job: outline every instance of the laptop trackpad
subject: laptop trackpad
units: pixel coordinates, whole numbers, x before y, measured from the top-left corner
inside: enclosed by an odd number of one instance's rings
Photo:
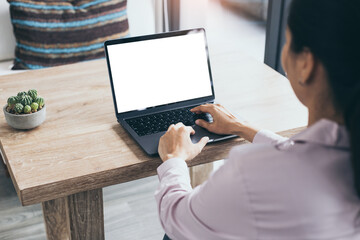
[[[208,141],[210,142],[222,139],[228,137],[228,135],[220,135],[213,133],[210,132],[203,128],[196,125],[194,126],[192,126],[195,131],[195,134],[190,136],[193,143],[197,143],[201,138],[206,136],[209,137],[210,140]]]

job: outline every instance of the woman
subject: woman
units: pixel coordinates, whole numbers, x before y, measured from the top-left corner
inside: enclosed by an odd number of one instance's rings
[[[254,143],[237,147],[232,150],[226,163],[203,184],[195,189],[191,188],[187,166],[184,160],[192,159],[201,152],[208,139],[204,137],[198,144],[192,144],[189,137],[194,130],[179,123],[169,127],[168,131],[161,139],[159,145],[159,155],[164,162],[158,169],[160,185],[155,195],[158,205],[161,222],[169,238],[177,239],[360,239],[360,128],[360,78],[359,74],[360,60],[360,0],[293,0],[290,9],[286,34],[286,41],[282,54],[282,64],[294,91],[299,100],[309,109],[308,129],[287,140],[266,130],[257,130],[239,121],[221,106],[215,105],[204,105],[195,108],[191,111],[210,113],[214,119],[211,124],[200,120],[197,124],[215,133],[236,134]]]

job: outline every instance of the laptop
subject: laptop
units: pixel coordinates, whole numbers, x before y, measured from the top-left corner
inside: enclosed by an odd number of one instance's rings
[[[191,136],[192,143],[198,142],[203,136],[208,136],[211,142],[217,141],[234,137],[234,135],[220,135],[211,133],[195,124],[195,120],[200,118],[212,122],[210,114],[196,114],[189,111],[191,109],[202,104],[214,103],[215,97],[206,38],[203,28],[134,37],[107,41],[104,43],[115,111],[117,120],[142,148],[148,155],[158,155],[158,143],[160,138],[167,130],[170,125],[181,122],[194,128],[195,134]]]

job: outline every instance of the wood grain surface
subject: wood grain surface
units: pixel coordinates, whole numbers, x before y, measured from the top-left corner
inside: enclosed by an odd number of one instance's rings
[[[102,189],[97,189],[74,194],[67,197],[47,201],[42,203],[43,212],[47,235],[47,239],[52,240],[61,240],[65,239],[72,240],[99,240],[104,239],[104,224],[103,201]]]
[[[104,222],[103,203],[103,199],[102,188],[101,188],[71,195],[67,197],[68,201],[68,207],[70,230],[71,240],[104,240]]]
[[[48,240],[70,239],[70,229],[68,217],[68,208],[67,199],[66,197],[60,198],[52,200],[47,201],[42,203],[42,208],[45,225],[47,237]]]
[[[156,169],[161,163],[159,157],[148,157],[116,121],[109,80],[105,60],[98,60],[0,77],[0,101],[5,105],[7,97],[14,95],[19,91],[35,88],[45,100],[47,107],[47,120],[36,129],[25,131],[14,130],[5,123],[4,114],[0,114],[0,146],[21,203],[27,205],[63,197],[77,193],[137,179],[156,174]],[[294,95],[287,80],[267,66],[239,53],[216,55],[211,60],[215,89],[216,99],[234,113],[259,126],[278,132],[305,126],[307,121],[307,112]],[[209,144],[199,156],[187,164],[191,166],[218,160],[226,157],[229,149],[233,146],[245,142],[240,138],[217,143]]]
[[[207,163],[203,164],[195,166],[189,168],[189,173],[191,181],[191,186],[194,188],[199,185],[206,181],[213,170],[214,169],[213,164],[214,163]]]

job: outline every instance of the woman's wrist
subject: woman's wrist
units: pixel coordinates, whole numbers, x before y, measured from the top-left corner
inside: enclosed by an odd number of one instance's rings
[[[232,131],[231,129],[231,134],[237,135],[241,137],[250,142],[252,142],[255,136],[259,130],[256,128],[247,124],[247,123],[236,122],[234,125]]]
[[[170,159],[176,158],[180,158],[185,160],[185,157],[180,154],[176,153],[170,153],[163,156],[160,156],[163,162],[164,162]]]

